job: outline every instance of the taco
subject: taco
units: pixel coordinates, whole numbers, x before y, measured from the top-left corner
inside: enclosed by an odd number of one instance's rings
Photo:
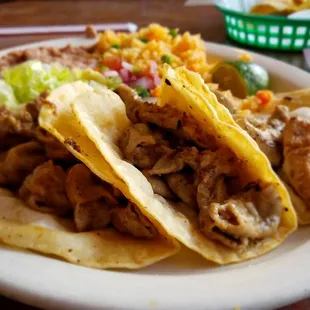
[[[310,182],[310,165],[308,159],[310,155],[310,110],[309,105],[310,93],[310,89],[304,89],[290,92],[275,94],[270,102],[259,112],[245,109],[240,111],[233,116],[236,122],[250,134],[256,141],[261,149],[268,158],[273,168],[280,176],[288,190],[300,224],[310,224],[310,196],[307,184]]]
[[[88,84],[83,86],[84,92],[72,101],[71,109],[87,135],[93,142],[117,175],[124,181],[133,195],[164,228],[172,236],[207,259],[220,264],[224,264],[241,261],[258,256],[278,246],[296,227],[296,216],[285,188],[271,167],[266,157],[247,133],[236,124],[228,110],[218,103],[215,96],[204,83],[199,75],[183,68],[173,69],[167,66],[163,73],[160,98],[157,104],[145,102],[134,92],[123,85],[116,90],[118,95],[106,89],[89,89]],[[45,123],[53,123],[52,108],[49,117],[45,117]]]
[[[80,82],[76,82],[71,87],[62,86],[55,90],[46,98],[41,98],[39,109],[31,114],[42,115],[39,119],[40,125],[34,123],[28,124],[36,132],[30,141],[16,141],[11,137],[11,142],[17,142],[1,155],[0,176],[0,185],[10,190],[0,189],[0,240],[9,245],[59,257],[75,264],[97,268],[125,268],[134,269],[149,265],[174,254],[179,250],[179,244],[165,232],[158,222],[147,212],[147,206],[142,206],[125,184],[112,170],[94,144],[86,135],[82,127],[75,121],[65,102],[70,102],[80,93],[79,88]],[[44,122],[45,115],[51,108],[55,121],[52,125]],[[11,114],[7,121],[17,120]],[[20,132],[18,138],[22,137]],[[13,115],[17,117],[17,112]]]

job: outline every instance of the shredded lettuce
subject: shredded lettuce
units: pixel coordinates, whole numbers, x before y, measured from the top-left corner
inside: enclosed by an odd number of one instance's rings
[[[4,104],[9,107],[12,107],[16,105],[29,102],[33,100],[46,90],[52,90],[63,84],[75,81],[75,80],[94,81],[111,89],[115,89],[121,82],[121,78],[108,78],[97,72],[91,69],[71,69],[57,65],[45,64],[35,60],[31,60],[7,69],[3,71],[3,76],[4,80],[0,80],[0,105]]]
[[[3,75],[5,81],[12,87],[17,100],[19,103],[23,103],[28,102],[34,99],[43,92],[47,90],[52,90],[65,83],[71,82],[75,80],[74,73],[70,69],[53,65],[44,64],[39,61],[34,60],[32,61],[28,61],[14,67],[4,70]]]
[[[13,109],[17,107],[18,105],[18,103],[13,90],[11,86],[9,84],[2,80],[0,80],[0,106],[3,105],[7,106],[8,108]]]
[[[101,74],[98,72],[91,69],[86,69],[84,70],[80,70],[78,73],[76,70],[77,76],[78,74],[78,79],[85,81],[93,81],[105,86],[110,89],[113,90],[118,87],[121,83],[122,81],[120,77],[106,77]]]

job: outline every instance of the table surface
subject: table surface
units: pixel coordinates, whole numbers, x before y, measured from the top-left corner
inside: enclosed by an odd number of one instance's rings
[[[204,40],[235,45],[232,41],[227,40],[222,15],[212,6],[207,6],[185,7],[183,0],[79,0],[68,0],[56,1],[50,0],[32,1],[28,0],[20,1],[6,1],[0,0],[0,27],[18,26],[51,25],[78,24],[89,24],[123,22],[133,22],[140,26],[145,26],[152,22],[156,22],[172,28],[178,27],[182,32],[187,30],[193,33],[201,33]],[[33,35],[0,37],[0,49],[37,41],[62,37],[54,34],[55,35]],[[306,70],[309,70],[301,53],[288,53],[263,51],[264,54],[298,66]],[[1,309],[36,309],[0,296],[0,301]],[[310,309],[310,299],[285,308],[286,309],[299,309],[301,310]]]

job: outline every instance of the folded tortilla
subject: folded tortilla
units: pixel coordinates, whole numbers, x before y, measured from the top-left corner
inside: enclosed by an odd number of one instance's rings
[[[303,189],[303,194],[297,189],[298,184],[308,184],[309,172],[307,161],[309,151],[308,148],[307,136],[309,132],[309,128],[295,129],[293,134],[288,141],[284,139],[287,126],[292,127],[288,125],[293,118],[299,123],[304,118],[305,124],[309,125],[310,115],[310,88],[274,94],[272,100],[266,105],[260,105],[259,110],[244,107],[234,115],[234,119],[246,130],[252,135],[269,158],[271,163],[285,185],[290,195],[292,202],[297,214],[299,223],[302,225],[310,224],[310,211],[309,200],[303,196],[308,188]],[[286,150],[288,146],[291,151],[299,153],[299,158],[288,158]],[[293,141],[300,140],[293,148],[288,145]],[[278,122],[271,125],[269,124],[269,120]],[[274,131],[278,134],[280,138],[275,138]]]
[[[310,88],[306,88],[308,89],[303,89],[287,92],[279,93],[275,94],[272,100],[269,105],[271,109],[279,105],[283,105],[288,107],[290,111],[293,111],[300,108],[305,107],[310,107]]]
[[[166,200],[162,196],[155,194],[150,184],[142,173],[130,163],[123,159],[124,155],[119,147],[119,140],[126,134],[126,130],[132,125],[126,114],[126,109],[124,104],[117,94],[103,89],[90,89],[88,85],[80,85],[86,90],[71,103],[71,108],[76,118],[84,128],[86,134],[93,142],[115,172],[126,184],[130,192],[142,206],[146,206],[149,214],[164,227],[167,233],[180,241],[189,248],[199,253],[207,259],[222,264],[237,262],[256,257],[275,248],[292,232],[296,229],[297,223],[296,215],[289,198],[288,192],[272,169],[266,157],[259,149],[254,140],[235,123],[230,113],[225,107],[218,103],[215,96],[204,83],[200,76],[183,68],[176,69],[166,68],[163,78],[161,94],[158,104],[160,106],[171,105],[194,118],[198,125],[208,136],[212,135],[218,145],[228,148],[244,163],[240,173],[246,175],[249,180],[255,181],[259,180],[261,184],[273,186],[281,202],[281,215],[276,232],[271,236],[250,243],[246,248],[242,250],[231,248],[217,241],[207,237],[200,231],[197,213],[184,203],[177,203]]]
[[[168,235],[158,222],[152,217],[130,191],[124,182],[116,175],[97,149],[92,141],[88,138],[80,125],[75,121],[68,103],[72,101],[76,95],[82,94],[79,88],[82,84],[81,90],[85,89],[84,83],[77,82],[68,86],[63,86],[51,93],[47,100],[53,102],[53,106],[48,105],[42,108],[39,120],[40,125],[65,144],[68,150],[91,170],[98,177],[121,191],[124,196],[138,207],[142,214],[146,215],[159,233],[159,237],[151,238],[139,238],[118,231],[114,228],[82,232],[76,232],[73,221],[69,219],[64,219],[50,214],[38,212],[27,207],[25,203],[15,197],[8,190],[0,189],[0,240],[9,245],[59,257],[75,264],[103,269],[110,268],[122,268],[135,269],[149,265],[177,253],[180,247],[178,242]],[[64,143],[67,138],[72,143]]]
[[[298,221],[299,225],[309,225],[310,223],[310,214],[309,209],[305,202],[299,197],[290,184],[288,179],[286,175],[283,171],[279,171],[279,175],[287,190],[290,196],[290,198],[295,209],[298,217]]]

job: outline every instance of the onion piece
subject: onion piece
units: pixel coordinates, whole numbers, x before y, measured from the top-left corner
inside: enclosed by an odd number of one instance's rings
[[[134,66],[129,63],[125,61],[122,61],[122,67],[127,70],[132,71],[134,67]]]
[[[159,86],[161,83],[161,79],[157,74],[155,75],[154,75],[153,79],[155,87]]]
[[[124,83],[128,83],[129,82],[131,78],[131,74],[129,70],[125,69],[121,69],[119,73],[119,74],[121,78]]]
[[[117,71],[113,70],[105,70],[103,73],[104,76],[109,77],[118,77],[119,75],[119,73]]]
[[[150,66],[149,70],[150,74],[155,75],[156,75],[158,71],[158,67],[157,63],[153,60],[150,60]]]
[[[149,77],[142,77],[131,83],[130,84],[131,87],[135,87],[140,86],[145,89],[149,90],[155,88],[153,80]]]

